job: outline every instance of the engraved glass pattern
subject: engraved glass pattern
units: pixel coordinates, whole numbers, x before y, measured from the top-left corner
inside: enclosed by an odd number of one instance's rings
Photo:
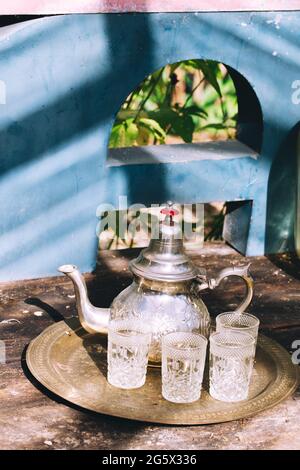
[[[245,312],[241,313],[233,312],[226,312],[222,313],[216,317],[216,331],[221,332],[225,330],[237,331],[248,333],[255,339],[255,343],[257,340],[258,332],[260,320],[255,316]]]
[[[207,344],[207,339],[198,333],[182,332],[166,334],[162,339],[162,395],[166,400],[177,403],[187,403],[196,401],[200,398],[201,392]]]
[[[142,325],[135,321],[130,321],[122,320],[118,321],[110,322],[108,330],[108,382],[113,386],[125,389],[132,389],[141,387],[145,384],[149,350],[152,334],[145,332],[145,325]]]
[[[255,352],[255,340],[249,333],[235,332],[230,331],[217,332],[213,333],[210,338],[210,395],[215,399],[226,402],[237,402],[247,399],[252,371]]]

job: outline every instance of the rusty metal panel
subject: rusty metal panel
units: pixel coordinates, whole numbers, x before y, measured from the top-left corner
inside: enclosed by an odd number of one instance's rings
[[[248,237],[249,233],[251,219],[252,207],[252,201],[232,201],[227,203],[226,208],[226,212],[223,229],[223,239],[241,253],[245,254],[247,250]]]

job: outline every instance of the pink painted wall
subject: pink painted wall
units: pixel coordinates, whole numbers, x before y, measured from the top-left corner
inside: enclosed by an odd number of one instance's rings
[[[246,11],[277,10],[300,10],[300,0],[213,0],[178,0],[7,0],[2,0],[0,4],[0,14],[42,14],[65,13],[86,13],[109,12],[143,12],[147,11],[151,12],[210,11]]]

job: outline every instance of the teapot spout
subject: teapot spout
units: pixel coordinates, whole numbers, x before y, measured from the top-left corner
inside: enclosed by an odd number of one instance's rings
[[[59,266],[58,271],[69,277],[73,282],[76,299],[76,304],[80,322],[83,328],[90,333],[98,333],[107,334],[107,328],[110,312],[110,308],[99,308],[92,305],[89,300],[85,280],[75,265],[68,264],[68,265]]]

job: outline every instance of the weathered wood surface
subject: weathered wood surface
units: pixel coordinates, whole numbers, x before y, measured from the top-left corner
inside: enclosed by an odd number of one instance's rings
[[[212,2],[209,0],[191,0],[188,2],[181,0],[119,0],[78,0],[70,2],[70,0],[26,0],[11,0],[8,2],[2,2],[0,6],[0,14],[46,14],[69,13],[92,13],[111,12],[116,13],[121,12],[177,12],[200,11],[254,11],[295,10],[299,9],[299,0],[216,0]]]
[[[0,339],[4,340],[7,350],[7,364],[0,367],[0,449],[154,449],[158,450],[175,449],[300,449],[299,421],[300,405],[300,391],[276,407],[251,418],[224,424],[189,427],[158,426],[118,419],[86,412],[68,405],[41,388],[28,373],[24,359],[24,351],[28,343],[49,325],[64,318],[68,318],[76,314],[72,285],[65,277],[0,284],[0,320],[16,318],[20,324],[0,324]],[[300,270],[285,256],[272,261],[263,257],[252,259],[252,273],[255,279],[255,297],[250,310],[261,318],[263,331],[277,340],[290,351],[293,340],[300,338],[299,302],[300,298]],[[102,254],[96,278],[91,275],[87,276],[91,298],[97,305],[108,306],[115,295],[130,282],[126,267],[129,258],[136,255],[136,251],[121,251]],[[225,266],[245,262],[244,258],[224,246],[210,245],[200,254],[191,253],[196,263],[208,267],[208,273],[212,275]],[[232,308],[242,294],[241,283],[229,282],[217,290],[204,296],[212,315]]]

